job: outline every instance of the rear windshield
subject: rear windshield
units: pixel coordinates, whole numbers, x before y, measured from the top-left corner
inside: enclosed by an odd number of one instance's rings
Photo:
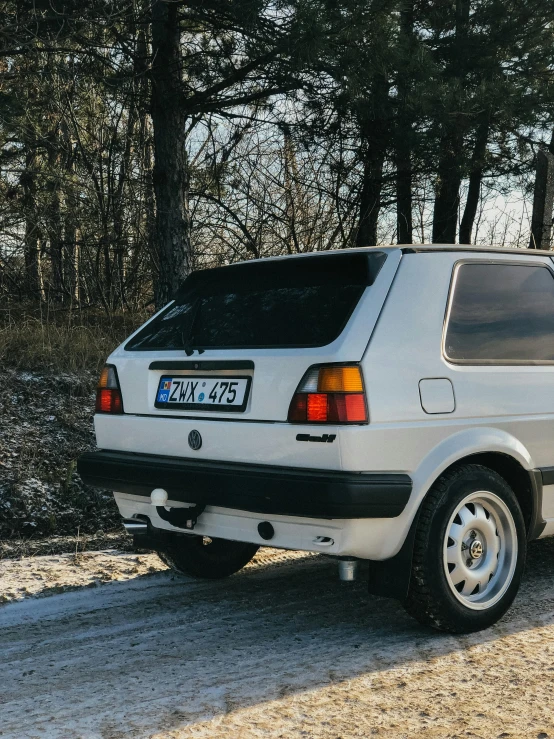
[[[127,343],[126,350],[155,350],[302,347],[322,346],[330,343],[340,335],[365,289],[373,283],[387,256],[383,253],[344,253],[247,263],[195,272],[185,281],[174,302]]]

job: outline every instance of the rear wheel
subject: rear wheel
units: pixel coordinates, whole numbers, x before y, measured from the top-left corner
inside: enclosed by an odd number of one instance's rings
[[[197,578],[218,579],[227,577],[237,572],[250,562],[258,550],[258,545],[194,535],[180,536],[177,543],[157,553],[162,561],[176,571]]]
[[[459,467],[440,478],[430,491],[421,508],[414,548],[411,583],[406,604],[407,611],[422,623],[441,630],[459,633],[476,631],[492,625],[508,610],[518,590],[526,558],[526,537],[524,521],[519,504],[512,490],[501,476],[486,467],[471,464]]]

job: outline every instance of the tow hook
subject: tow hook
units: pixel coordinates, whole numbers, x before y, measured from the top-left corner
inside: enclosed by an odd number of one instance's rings
[[[195,528],[198,518],[203,512],[206,506],[203,504],[198,504],[190,507],[180,508],[167,508],[166,505],[168,498],[167,490],[157,488],[151,492],[151,504],[154,506],[159,517],[177,528],[193,530]]]

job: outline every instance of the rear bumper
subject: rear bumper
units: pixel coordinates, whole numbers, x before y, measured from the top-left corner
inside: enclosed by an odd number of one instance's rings
[[[159,487],[166,490],[171,500],[266,514],[333,519],[394,518],[402,513],[411,494],[412,482],[408,475],[389,473],[359,473],[222,462],[104,450],[83,454],[78,461],[78,471],[85,483],[118,492],[148,497],[153,489]]]

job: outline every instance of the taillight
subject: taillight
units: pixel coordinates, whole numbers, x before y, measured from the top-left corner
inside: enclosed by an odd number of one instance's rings
[[[123,414],[123,406],[121,393],[116,368],[112,365],[106,365],[103,369],[97,386],[96,405],[96,413]]]
[[[288,421],[294,423],[365,423],[368,419],[367,408],[361,371],[359,365],[325,365],[310,368],[304,376],[298,387],[289,407]]]

